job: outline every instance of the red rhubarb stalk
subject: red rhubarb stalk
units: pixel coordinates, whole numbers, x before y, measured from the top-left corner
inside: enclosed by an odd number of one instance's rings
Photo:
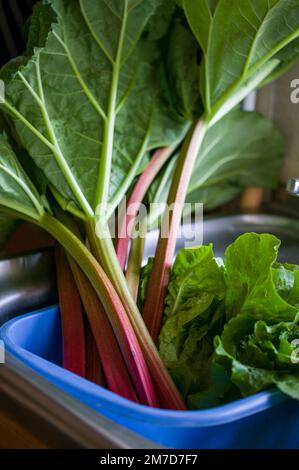
[[[73,275],[71,271],[63,248],[57,244],[55,249],[56,267],[58,289],[61,317],[63,344],[63,367],[68,370],[80,376],[85,377],[85,338],[84,317],[80,297]]]
[[[97,384],[103,387],[107,388],[107,385],[102,366],[96,343],[91,329],[87,318],[85,322],[86,340],[86,376],[85,374],[86,379]]]
[[[118,260],[110,234],[109,226],[99,219],[96,225],[96,229],[91,225],[87,224],[86,228],[92,249],[100,261],[111,281],[125,307],[128,318],[137,336],[156,388],[160,404],[162,408],[181,410],[187,409],[168,371],[163,363],[155,345],[146,327],[136,303],[133,298],[125,277]]]
[[[117,240],[117,245],[116,252],[123,271],[127,262],[128,249],[132,233],[132,222],[136,217],[140,206],[149,188],[163,166],[173,153],[175,149],[175,145],[170,147],[162,148],[156,151],[145,169],[139,178],[132,192],[128,201],[125,213],[118,231],[119,236]]]
[[[156,394],[148,368],[138,341],[123,305],[111,282],[100,265],[80,240],[66,227],[60,222],[49,214],[44,213],[39,223],[45,229],[56,239],[61,243],[68,252],[81,267],[83,271],[90,281],[98,296],[105,310],[115,334],[126,363],[140,402],[157,408],[159,405]]]
[[[169,193],[166,210],[163,216],[159,239],[154,260],[153,270],[149,280],[144,306],[143,318],[152,337],[155,343],[157,341],[161,326],[164,309],[164,303],[165,295],[169,280],[169,275],[172,264],[175,251],[177,235],[181,220],[183,207],[186,197],[189,184],[196,159],[207,127],[204,121],[199,121],[190,131],[184,143],[179,157]],[[165,235],[167,229],[168,236]]]
[[[102,305],[89,281],[76,263],[70,259],[71,266],[84,306],[101,361],[108,388],[115,393],[132,401],[138,401],[134,388],[130,379],[128,371],[117,342],[116,338]]]

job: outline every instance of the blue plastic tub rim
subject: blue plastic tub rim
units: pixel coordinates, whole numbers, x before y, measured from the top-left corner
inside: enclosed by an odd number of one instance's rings
[[[65,391],[80,399],[90,406],[96,402],[99,411],[103,408],[107,411],[115,412],[125,417],[131,417],[137,421],[161,425],[161,418],[166,426],[181,427],[210,427],[230,423],[268,409],[283,402],[289,398],[277,389],[263,391],[251,396],[227,404],[204,410],[188,411],[179,411],[153,408],[134,403],[106,389],[72,373],[55,364],[32,353],[16,344],[14,340],[14,328],[33,316],[44,316],[50,313],[55,314],[59,313],[59,307],[55,305],[34,312],[19,316],[5,323],[0,330],[0,337],[4,342],[6,351],[12,354],[20,360],[27,366],[53,382]]]

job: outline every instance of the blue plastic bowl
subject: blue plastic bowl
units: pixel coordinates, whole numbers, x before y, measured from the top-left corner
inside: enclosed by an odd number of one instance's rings
[[[173,448],[221,449],[226,448],[299,448],[299,403],[288,398],[277,390],[266,391],[237,401],[227,405],[206,410],[181,412],[155,409],[135,404],[66,370],[61,368],[61,329],[59,308],[54,306],[21,316],[6,323],[0,330],[0,335],[6,346],[6,350],[15,356],[32,369],[71,395],[77,398],[93,409],[111,418],[117,422],[154,441]]]

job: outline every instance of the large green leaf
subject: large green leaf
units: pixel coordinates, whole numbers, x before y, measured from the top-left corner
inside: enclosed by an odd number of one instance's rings
[[[166,62],[167,77],[170,85],[171,97],[178,112],[188,120],[192,120],[195,116],[199,116],[202,112],[202,107],[199,90],[199,75],[198,56],[200,51],[195,38],[179,16],[174,19],[168,38],[166,54],[167,59]]]
[[[274,127],[270,120],[255,112],[247,112],[237,108],[209,129],[205,137],[196,161],[188,191],[187,202],[194,203],[203,203],[206,210],[213,209],[233,199],[248,185],[269,188],[274,188],[276,185],[283,152],[283,141],[280,133]],[[170,161],[166,169],[159,175],[149,194],[150,202],[161,202],[166,201],[171,179],[174,169],[174,161]],[[151,224],[157,219],[152,215]]]
[[[299,39],[296,39],[289,44],[280,51],[275,57],[280,60],[279,66],[275,68],[272,74],[270,74],[262,84],[262,86],[278,78],[289,70],[293,66],[298,62],[299,58]]]
[[[271,121],[256,112],[245,112],[240,109],[236,109],[210,128],[205,138],[196,162],[189,188],[189,200],[194,201],[193,192],[203,188],[233,184],[241,190],[248,185],[273,188],[277,185],[278,172],[281,165],[283,150],[283,140],[279,131],[275,129]]]
[[[7,100],[3,107],[14,117],[17,130],[27,150],[36,163],[45,173],[50,182],[63,198],[71,201],[87,214],[92,215],[98,203],[112,201],[115,207],[128,188],[148,150],[157,146],[168,145],[181,138],[186,129],[186,123],[178,119],[159,95],[159,76],[155,62],[158,57],[158,49],[155,42],[144,40],[141,36],[149,20],[160,4],[161,0],[123,0],[116,2],[112,0],[53,0],[52,5],[57,15],[57,21],[49,35],[45,48],[36,50],[33,58],[23,67],[6,87]]]
[[[39,219],[39,218],[43,211],[43,207],[39,195],[24,171],[16,157],[14,152],[9,144],[6,136],[3,133],[0,137],[0,206],[16,211],[33,219]]]
[[[299,37],[299,0],[236,0],[220,0],[213,15],[208,7],[208,2],[204,0],[195,1],[185,0],[184,4],[185,12],[191,28],[200,43],[205,55],[202,65],[205,82],[203,97],[208,117],[215,122],[242,100],[248,93],[266,80],[277,69],[285,68],[299,54],[289,45]]]
[[[32,14],[29,20],[27,39],[27,44],[26,55],[29,56],[33,55],[35,47],[44,47],[46,42],[49,31],[50,31],[51,25],[55,18],[54,12],[49,2],[42,1],[36,3],[33,8]]]
[[[202,51],[206,54],[208,50],[208,45],[210,30],[212,19],[212,13],[209,4],[208,0],[183,0],[183,4],[187,18],[190,24],[192,30],[201,47]]]

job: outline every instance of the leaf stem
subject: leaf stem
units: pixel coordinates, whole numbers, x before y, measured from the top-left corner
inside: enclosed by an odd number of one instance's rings
[[[156,388],[160,404],[163,407],[171,409],[184,410],[186,407],[173,381],[164,365],[148,331],[128,286],[126,279],[119,263],[113,243],[110,235],[109,228],[105,222],[98,220],[96,228],[89,223],[87,227],[88,235],[93,249],[101,261],[102,265],[118,293],[124,305],[129,319],[137,336]]]
[[[67,258],[62,247],[58,243],[55,248],[56,270],[61,317],[63,341],[63,367],[68,370],[82,377],[85,377],[85,336],[84,319],[80,296],[72,273],[68,263]]]
[[[109,279],[99,264],[82,242],[66,227],[56,219],[46,212],[40,220],[40,226],[49,232],[60,243],[79,265],[91,283],[104,307],[121,349],[122,353],[125,358],[127,366],[139,397],[141,403],[151,406],[158,406],[158,403],[151,377],[142,353],[140,346],[122,303]]]
[[[180,223],[185,200],[194,165],[208,126],[203,118],[193,126],[185,141],[178,159],[177,164],[168,198],[166,209],[163,216],[159,239],[154,260],[153,270],[150,277],[144,305],[144,312],[143,318],[154,341],[156,343],[160,331],[164,308],[164,299],[169,280],[169,274],[175,252],[177,234]],[[168,235],[167,239],[164,235],[166,228]]]
[[[61,149],[57,138],[50,118],[48,112],[46,104],[45,99],[42,80],[40,68],[40,55],[38,52],[36,59],[36,72],[38,88],[38,95],[40,99],[39,105],[50,140],[53,146],[53,153],[58,166],[63,174],[65,179],[74,195],[78,203],[88,217],[93,217],[94,215],[93,211],[86,198],[82,190],[70,168],[68,163],[65,158]]]
[[[31,190],[30,186],[27,184],[19,177],[12,171],[7,167],[3,166],[5,165],[0,164],[0,170],[1,170],[14,180],[20,187],[25,194],[29,199],[39,215],[41,216],[43,212],[43,208],[39,201],[37,199],[35,195]]]
[[[136,393],[130,379],[129,374],[117,342],[112,328],[107,317],[104,309],[94,290],[89,281],[73,259],[70,257],[70,265],[76,281],[88,319],[90,325],[107,383],[109,389],[115,393],[137,403],[137,398]]]
[[[107,389],[107,385],[98,351],[96,343],[90,326],[86,318],[85,326],[86,334],[86,379],[99,385]]]
[[[131,234],[129,232],[129,228],[132,224],[130,223],[136,218],[138,211],[138,207],[142,202],[149,188],[161,169],[173,153],[176,147],[174,146],[159,149],[155,152],[146,168],[139,178],[130,196],[122,222],[118,230],[120,236],[117,238],[117,255],[123,271],[127,260],[128,248],[130,242]]]
[[[115,61],[112,65],[112,78],[109,99],[107,117],[105,121],[103,141],[100,164],[98,179],[98,184],[95,201],[95,210],[99,206],[107,203],[109,192],[111,171],[113,154],[113,145],[115,128],[117,97],[123,47],[127,25],[128,11],[128,0],[124,0],[123,15],[119,37],[117,51]]]

